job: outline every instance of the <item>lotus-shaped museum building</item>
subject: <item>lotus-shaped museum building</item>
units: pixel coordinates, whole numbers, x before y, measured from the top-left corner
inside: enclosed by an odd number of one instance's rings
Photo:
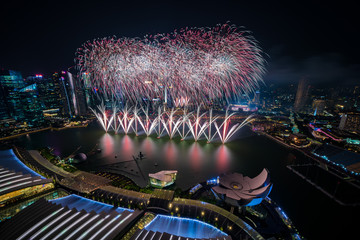
[[[215,193],[218,197],[222,199],[226,202],[234,206],[251,206],[259,204],[263,199],[267,197],[270,192],[272,188],[272,183],[270,183],[270,178],[269,173],[267,169],[263,169],[261,173],[257,176],[253,178],[250,178],[239,173],[222,174],[219,178],[219,184],[212,188]]]

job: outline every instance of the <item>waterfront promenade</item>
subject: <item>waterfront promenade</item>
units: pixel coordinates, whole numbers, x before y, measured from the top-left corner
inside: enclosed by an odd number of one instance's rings
[[[14,147],[15,152],[21,161],[26,162],[33,161],[31,166],[38,165],[37,169],[41,168],[46,170],[48,175],[53,176],[59,185],[68,189],[79,193],[83,195],[90,196],[101,201],[108,202],[114,204],[122,204],[129,207],[141,207],[141,209],[152,207],[152,202],[153,195],[114,187],[109,185],[110,181],[103,177],[93,174],[87,172],[79,171],[72,173],[67,172],[51,163],[46,159],[40,155],[38,151],[32,150],[28,151]],[[212,204],[203,202],[196,200],[174,198],[171,201],[155,201],[161,205],[156,206],[169,212],[176,211],[177,216],[196,218],[200,218],[201,220],[218,226],[233,237],[248,236],[254,240],[263,240],[264,238],[248,224],[238,217],[226,210]]]
[[[84,128],[88,126],[88,123],[87,123],[83,125],[71,125],[60,128],[48,127],[46,127],[39,129],[28,131],[13,135],[2,137],[1,136],[0,141],[8,140],[22,136],[29,134],[40,132],[48,130],[52,130],[59,131],[67,129],[78,128]]]

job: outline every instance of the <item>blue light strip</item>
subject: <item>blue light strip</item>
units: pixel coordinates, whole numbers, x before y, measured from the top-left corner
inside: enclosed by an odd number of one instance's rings
[[[88,201],[98,205],[109,207],[113,208],[114,206],[112,205],[100,202],[90,199],[74,194],[72,194],[64,197],[51,200],[48,201],[52,201],[56,203],[58,203],[58,201],[61,205],[61,201],[67,199],[65,198],[69,198],[73,197]],[[121,209],[119,210],[132,212],[135,210],[119,207],[118,207],[115,209]]]
[[[151,222],[147,224],[144,228],[148,230],[149,225],[154,222],[159,218],[164,218],[175,219],[180,221],[184,220],[186,221],[195,222],[199,224],[205,225],[205,226],[210,228],[210,229],[218,232],[223,234],[225,236],[229,236],[226,233],[211,225],[202,221],[195,219],[186,218],[170,216],[162,215],[158,214]],[[166,229],[164,229],[163,232],[166,232]],[[198,236],[197,238],[199,238]]]
[[[345,165],[336,163],[336,162],[329,160],[327,156],[323,155],[320,155],[314,152],[313,153],[314,155],[319,157],[327,161],[327,162],[342,168],[345,171],[351,174],[358,176],[360,173],[352,171],[352,170],[347,169],[347,167]]]
[[[5,159],[5,161],[3,161],[2,167],[8,167],[3,165],[6,165],[6,160],[11,161],[16,161],[23,169],[29,172],[20,171],[24,174],[29,173],[36,176],[40,176],[43,179],[47,179],[41,175],[33,170],[27,166],[19,159],[18,159],[13,150],[14,149],[8,149],[10,150],[0,151],[1,152],[6,152],[10,155],[12,155],[12,158]]]

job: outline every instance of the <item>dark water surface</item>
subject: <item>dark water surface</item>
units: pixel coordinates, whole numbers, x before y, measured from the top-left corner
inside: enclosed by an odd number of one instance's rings
[[[215,177],[221,172],[230,171],[235,171],[251,177],[260,173],[263,168],[270,170],[271,180],[274,184],[270,197],[278,203],[292,220],[302,235],[309,239],[353,239],[348,236],[357,236],[357,227],[359,223],[360,212],[359,208],[341,206],[329,198],[286,168],[293,158],[304,158],[304,156],[294,150],[290,150],[263,136],[258,136],[246,128],[240,130],[235,140],[225,145],[217,144],[207,144],[203,141],[198,142],[174,140],[170,140],[166,137],[159,139],[154,137],[148,138],[143,136],[139,136],[105,133],[95,125],[84,128],[71,129],[60,131],[48,131],[36,133],[29,136],[23,136],[14,140],[15,143],[28,149],[35,149],[48,146],[53,148],[55,154],[65,157],[71,154],[81,145],[79,152],[89,153],[92,149],[101,148],[101,153],[89,156],[88,162],[78,165],[81,170],[100,170],[102,165],[117,163],[130,160],[141,151],[147,158],[138,162],[141,172],[145,175],[162,170],[178,170],[176,185],[182,189],[186,189],[202,181]]]

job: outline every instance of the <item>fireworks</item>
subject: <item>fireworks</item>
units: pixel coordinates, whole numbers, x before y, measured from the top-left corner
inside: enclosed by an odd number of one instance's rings
[[[188,112],[186,108],[182,110],[184,114],[179,114],[178,110],[172,109],[164,112],[160,106],[156,114],[150,116],[147,108],[130,107],[125,106],[119,113],[117,107],[113,105],[112,113],[108,117],[103,103],[98,108],[99,113],[93,109],[94,113],[104,130],[107,131],[112,127],[116,133],[121,132],[125,134],[133,133],[137,136],[143,134],[149,136],[153,134],[159,138],[167,135],[171,140],[178,135],[183,140],[192,140],[197,141],[202,139],[206,139],[208,143],[219,140],[223,143],[228,142],[233,135],[244,126],[252,121],[252,116],[247,117],[243,122],[237,123],[230,127],[230,121],[234,113],[229,114],[227,110],[224,117],[217,116],[213,117],[212,110],[201,113],[201,107],[199,106],[196,112]],[[212,126],[215,126],[216,131],[212,131]]]
[[[197,105],[208,102],[213,99],[234,97],[254,91],[258,86],[264,73],[264,60],[262,56],[262,52],[249,32],[241,31],[233,25],[224,24],[211,28],[188,28],[177,30],[170,34],[159,34],[147,36],[143,39],[121,38],[104,38],[86,42],[76,53],[76,61],[80,73],[88,76],[90,87],[108,96],[135,104],[145,98],[149,99],[158,98],[168,101],[164,95],[169,94],[176,106],[182,106],[189,103]]]

